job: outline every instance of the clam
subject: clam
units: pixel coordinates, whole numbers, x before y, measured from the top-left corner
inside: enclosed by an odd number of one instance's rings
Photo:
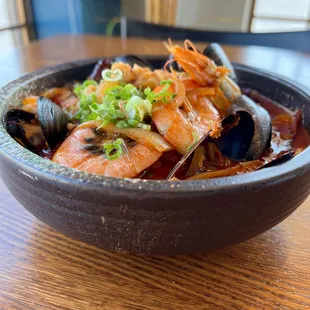
[[[21,109],[12,109],[8,111],[5,117],[6,128],[9,134],[18,142],[30,150],[36,152],[44,148],[46,144],[53,150],[64,138],[67,132],[68,118],[61,108],[50,100],[43,97],[38,97],[37,101],[38,111],[38,115],[27,112]]]

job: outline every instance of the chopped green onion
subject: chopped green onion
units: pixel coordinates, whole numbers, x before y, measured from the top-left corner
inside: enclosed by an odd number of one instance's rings
[[[81,85],[77,85],[75,88],[75,94],[80,98],[79,105],[80,109],[74,116],[74,118],[82,123],[93,120],[102,122],[102,126],[109,124],[114,124],[119,128],[138,127],[147,130],[151,129],[150,125],[145,124],[144,120],[146,115],[151,115],[152,109],[152,103],[158,100],[168,101],[175,96],[175,95],[167,91],[171,82],[170,80],[162,81],[164,86],[162,90],[159,94],[155,94],[150,88],[145,89],[144,92],[132,84],[121,84],[108,88],[100,103],[95,92],[90,94],[84,94],[85,87],[98,84],[94,81],[88,80]],[[113,78],[111,74],[117,72],[117,71],[106,70],[104,75],[109,78]]]
[[[140,93],[138,89],[133,85],[129,83],[124,86],[122,91],[121,92],[121,97],[123,100],[127,100],[131,98],[133,96],[140,96]]]
[[[138,123],[137,126],[138,127],[148,131],[152,130],[151,129],[151,125],[146,124],[142,123]]]
[[[194,138],[194,143],[197,143],[199,139],[199,136],[197,132],[192,132],[193,140]]]
[[[123,120],[118,122],[117,121],[116,126],[118,128],[122,128],[120,129],[125,128],[129,127],[129,126],[128,122],[127,122]]]
[[[197,132],[192,132],[192,136],[194,140],[193,144],[191,145],[187,148],[187,152],[191,151],[191,150],[199,140],[199,136]]]
[[[171,80],[162,80],[161,82],[160,80],[160,85],[169,84],[170,85],[174,82]]]
[[[105,81],[118,81],[122,80],[123,76],[123,74],[121,70],[117,69],[113,71],[109,69],[104,69],[102,72],[102,79]]]
[[[118,158],[122,155],[123,151],[122,144],[123,146],[124,140],[120,138],[119,138],[114,141],[115,142],[109,143],[107,143],[103,144],[103,148],[105,152],[105,154],[108,160],[114,160]]]
[[[98,86],[98,83],[96,81],[92,80],[87,80],[82,83],[84,84],[76,84],[73,91],[77,97],[78,97],[82,96],[83,92],[87,86],[88,87],[90,85]]]
[[[83,91],[82,86],[83,85],[77,84],[74,88],[73,90],[74,94],[78,97],[80,97]]]
[[[146,114],[151,114],[152,109],[152,105],[149,100],[145,99],[145,100],[137,96],[132,96],[127,103],[125,108],[129,119],[135,120],[139,122],[142,122]]]
[[[84,89],[88,86],[91,85],[98,86],[98,83],[94,80],[87,80],[83,82],[82,86]]]
[[[172,82],[173,81],[167,80],[165,81],[161,81],[161,85],[165,85],[159,93],[154,93],[149,87],[144,90],[144,94],[146,95],[146,99],[149,100],[150,103],[154,103],[159,101],[162,100],[166,103],[169,103],[176,95],[176,94],[169,92],[168,89],[169,89]]]
[[[129,119],[127,122],[129,126],[134,127],[138,127],[136,126],[140,123],[136,120]]]

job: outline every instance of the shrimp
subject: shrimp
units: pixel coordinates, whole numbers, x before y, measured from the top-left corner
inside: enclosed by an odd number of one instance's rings
[[[173,56],[174,58],[193,81],[204,87],[212,85],[218,85],[227,99],[227,100],[231,102],[237,100],[241,95],[240,89],[227,75],[229,72],[229,70],[223,67],[217,67],[212,60],[211,60],[206,56],[198,52],[194,46],[190,41],[186,40],[185,43],[185,49],[173,44],[170,39],[165,45],[168,50]],[[187,45],[191,46],[193,50],[188,49]]]
[[[52,88],[44,92],[40,95],[51,100],[62,108],[65,109],[71,109],[72,111],[77,110],[77,108],[78,98],[71,93],[73,92],[65,88]],[[34,114],[38,114],[37,103],[38,96],[31,96],[23,99],[22,104],[22,109],[28,112]]]
[[[129,64],[119,62],[112,64],[111,70],[113,71],[117,69],[122,70],[124,82],[133,84],[140,87],[144,88],[149,87],[152,89],[160,85],[160,81],[167,79],[169,76],[169,74],[163,70],[156,70],[152,71],[150,68],[142,67],[136,64],[132,68]]]
[[[162,152],[149,145],[141,143],[141,139],[138,141],[124,142],[122,146],[123,152],[121,156],[114,160],[108,160],[105,155],[103,149],[103,143],[109,143],[118,137],[120,129],[116,129],[112,126],[102,129],[97,129],[99,124],[95,121],[91,121],[80,125],[72,132],[60,146],[54,155],[52,160],[56,163],[73,168],[91,173],[100,174],[105,176],[123,178],[130,178],[135,177],[158,160],[161,156]],[[164,150],[171,149],[166,142]],[[128,136],[136,136],[129,132]],[[163,139],[157,134],[159,138]]]
[[[211,104],[219,112],[213,115],[209,113],[210,120],[219,121],[218,114],[222,117],[226,116],[227,112],[229,109],[231,104],[224,95],[222,91],[216,86],[212,87],[198,87],[187,91],[186,94],[187,97],[194,109],[202,110],[203,102],[209,102],[205,108],[212,109]]]
[[[165,103],[163,100],[153,104],[152,115],[153,121],[161,135],[170,143],[171,143],[178,152],[182,154],[186,154],[192,145],[205,135],[209,134],[213,137],[218,137],[221,131],[221,119],[219,113],[210,100],[206,97],[207,89],[202,96],[194,89],[188,96],[186,93],[184,83],[181,81],[176,79],[167,91],[169,91],[177,94],[175,98],[169,103]],[[154,92],[159,92],[162,88],[162,86],[155,88]],[[210,88],[209,95],[214,94],[214,90]]]
[[[31,96],[23,99],[22,104],[22,109],[27,112],[34,114],[38,114],[37,102],[38,96]]]

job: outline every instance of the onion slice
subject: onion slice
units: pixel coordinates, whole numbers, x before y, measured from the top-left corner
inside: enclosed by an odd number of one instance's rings
[[[105,128],[108,130],[122,134],[123,134],[139,143],[143,144],[149,147],[153,147],[157,150],[161,152],[166,152],[174,149],[173,148],[172,145],[167,142],[161,135],[155,132],[142,129],[143,128],[118,128],[114,126],[113,125],[113,129],[111,125],[111,128]]]
[[[236,166],[220,170],[206,172],[189,177],[185,180],[200,180],[213,178],[222,177],[232,176],[235,175],[255,171],[261,168],[265,165],[265,161],[261,160],[253,160],[255,161],[250,161],[241,163],[236,165]]]
[[[172,145],[167,142],[161,135],[155,132],[150,131],[139,128],[117,128],[115,125],[111,124],[104,126],[103,127],[101,121],[90,121],[78,126],[81,127],[86,127],[84,128],[95,126],[108,132],[119,133],[124,135],[134,140],[139,143],[146,145],[148,147],[152,147],[161,152],[165,152],[173,150]]]
[[[186,174],[187,177],[192,176],[198,174],[199,172],[203,167],[203,162],[206,157],[206,151],[204,147],[200,145],[199,145],[194,152],[192,160],[189,168]]]

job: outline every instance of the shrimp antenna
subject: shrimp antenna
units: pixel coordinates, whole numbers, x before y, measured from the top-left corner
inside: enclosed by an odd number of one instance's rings
[[[197,120],[197,114],[193,108],[192,105],[189,100],[185,97],[184,100],[184,104],[188,110],[192,113],[193,116],[195,116],[193,119],[194,122],[198,121]]]
[[[198,52],[195,46],[190,40],[186,39],[184,42],[184,48],[187,50],[189,50],[189,46],[190,47],[192,48],[194,52],[198,53]]]
[[[170,49],[173,45],[171,38],[168,38],[168,42],[162,41],[164,42],[162,42],[165,47],[166,47],[169,52],[170,50]]]
[[[129,155],[129,151],[127,145],[125,141],[123,141],[122,144],[122,148],[124,152],[124,154],[126,157],[129,163],[129,164],[131,167],[132,168],[138,173],[136,168],[131,159]]]
[[[173,58],[173,59],[168,60],[165,64],[164,67],[164,71],[167,72],[168,72],[168,69],[167,68],[169,64],[173,62],[177,62],[177,60]],[[170,69],[171,73],[173,73],[175,77],[175,73],[175,72],[171,66]]]
[[[177,75],[175,70],[171,67],[170,68],[171,72],[174,78],[177,78]]]

